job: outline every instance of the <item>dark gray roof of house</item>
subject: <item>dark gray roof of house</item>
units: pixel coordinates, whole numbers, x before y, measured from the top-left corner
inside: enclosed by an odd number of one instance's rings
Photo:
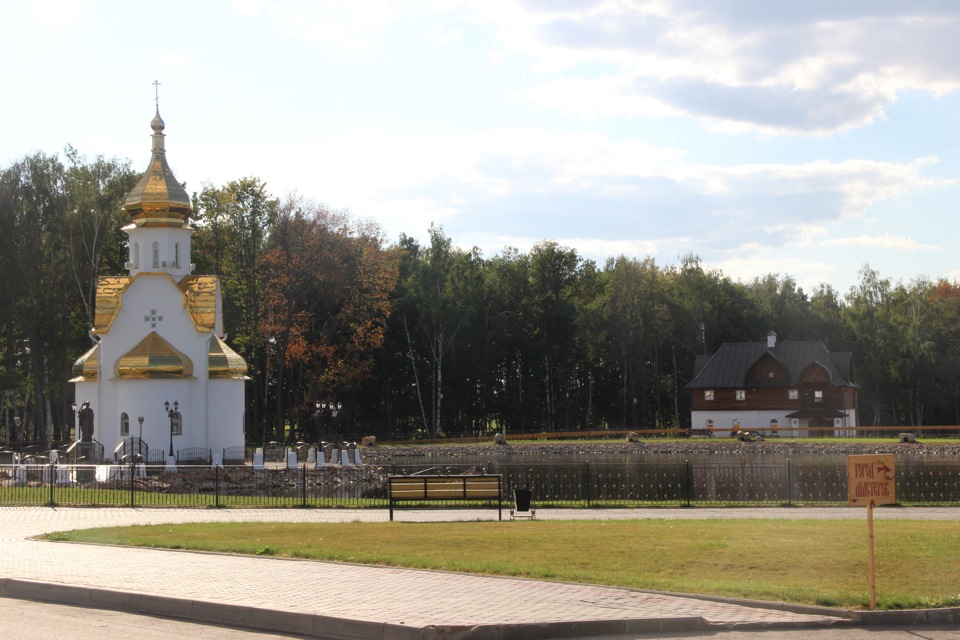
[[[781,363],[790,375],[789,385],[797,385],[801,372],[813,363],[819,363],[828,371],[833,385],[858,387],[852,379],[852,358],[849,352],[830,353],[822,341],[778,341],[773,348],[768,348],[766,342],[724,343],[713,356],[698,356],[695,363],[694,378],[685,388],[739,388],[745,386],[747,373],[752,365],[764,354],[768,354]],[[770,386],[784,386],[785,382],[771,382]],[[758,386],[759,382],[750,385]]]

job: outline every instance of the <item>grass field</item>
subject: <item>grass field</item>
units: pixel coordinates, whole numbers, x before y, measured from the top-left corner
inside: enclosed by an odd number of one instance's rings
[[[315,559],[524,577],[855,608],[868,607],[866,527],[865,521],[701,520],[644,520],[640,521],[563,521],[438,523],[361,523],[321,524],[253,523],[165,525],[88,530],[51,534],[51,539]],[[879,608],[888,609],[960,606],[960,529],[955,522],[882,521],[876,524],[877,591]]]

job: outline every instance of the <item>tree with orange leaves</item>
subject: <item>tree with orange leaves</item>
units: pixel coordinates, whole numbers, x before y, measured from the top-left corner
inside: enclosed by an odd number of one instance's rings
[[[303,422],[316,401],[332,399],[349,392],[370,376],[376,352],[382,345],[386,323],[390,313],[390,297],[397,280],[398,256],[397,250],[384,248],[382,235],[376,226],[357,222],[344,212],[336,212],[296,199],[290,199],[283,204],[266,253],[261,260],[263,287],[260,334],[268,351],[268,374],[271,380],[270,392],[276,408],[273,435],[281,438],[287,424],[304,434]]]

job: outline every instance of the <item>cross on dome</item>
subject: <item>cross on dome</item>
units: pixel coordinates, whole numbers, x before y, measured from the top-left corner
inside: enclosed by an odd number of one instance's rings
[[[165,150],[164,135],[165,124],[159,114],[159,81],[155,79],[153,83],[155,91],[156,114],[150,124],[153,131],[152,157],[148,166],[137,185],[126,196],[124,207],[135,224],[139,226],[154,226],[183,227],[187,225],[191,210],[190,199],[182,185],[177,181],[167,162]]]

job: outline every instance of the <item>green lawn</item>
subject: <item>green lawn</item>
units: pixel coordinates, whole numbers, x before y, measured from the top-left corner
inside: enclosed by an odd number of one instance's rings
[[[365,523],[317,524],[263,523],[200,524],[126,527],[51,534],[51,539],[279,556],[526,577],[843,607],[868,607],[866,521],[700,520],[640,520],[636,521],[552,521],[442,523]],[[886,609],[960,606],[960,526],[952,522],[877,521],[876,540],[878,607]]]

